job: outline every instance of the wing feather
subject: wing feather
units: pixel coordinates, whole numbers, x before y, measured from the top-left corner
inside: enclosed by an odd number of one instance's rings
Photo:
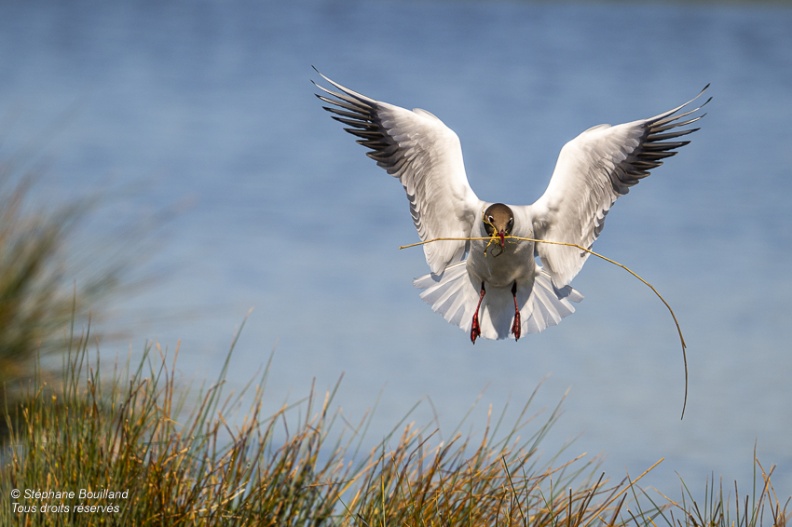
[[[409,110],[370,98],[347,88],[318,73],[334,90],[314,83],[323,93],[316,96],[327,105],[323,108],[331,113],[333,118],[345,125],[345,130],[358,138],[357,142],[370,150],[366,154],[390,174],[400,180],[408,197],[412,219],[422,241],[442,237],[468,237],[481,208],[481,203],[470,187],[465,171],[460,143],[457,135],[432,113],[421,109]],[[424,252],[431,271],[439,276],[448,265],[465,257],[466,241],[443,241],[424,245]]]
[[[604,227],[605,216],[618,197],[628,193],[629,189],[689,142],[685,137],[699,129],[691,126],[706,115],[698,112],[711,98],[691,110],[689,106],[707,90],[708,84],[695,98],[675,108],[651,118],[615,126],[601,125],[590,128],[565,145],[560,152],[553,175],[546,191],[531,207],[535,238],[575,244],[589,249]],[[590,253],[563,246],[538,243],[536,249],[556,287],[565,287],[579,271]]]

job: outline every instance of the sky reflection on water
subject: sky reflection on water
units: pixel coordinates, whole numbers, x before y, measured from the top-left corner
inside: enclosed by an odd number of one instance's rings
[[[414,420],[428,424],[434,419],[449,434],[479,397],[470,427],[480,430],[488,404],[515,413],[542,380],[536,408],[553,408],[569,388],[564,415],[546,442],[545,454],[578,435],[573,451],[604,455],[603,467],[615,480],[627,470],[635,476],[662,456],[667,459],[646,481],[667,493],[678,487],[677,473],[697,489],[710,473],[749,481],[754,445],[765,465],[778,464],[775,482],[780,495],[792,495],[790,307],[790,192],[792,84],[792,10],[782,7],[460,2],[388,2],[208,3],[66,4],[42,1],[4,6],[0,24],[0,49],[7,73],[0,87],[1,152],[15,152],[29,141],[49,159],[44,195],[76,195],[101,189],[133,189],[101,213],[91,228],[141,220],[175,204],[181,211],[160,230],[161,244],[145,265],[166,278],[120,307],[140,328],[126,348],[141,349],[148,338],[182,348],[179,367],[188,379],[213,379],[235,330],[253,306],[230,370],[239,387],[276,351],[268,388],[273,406],[305,395],[313,378],[322,391],[345,374],[336,401],[354,421],[380,398],[370,432],[374,442],[420,401]],[[557,327],[518,342],[470,342],[421,302],[410,281],[427,271],[420,249],[398,251],[397,246],[417,240],[401,188],[322,112],[313,94],[311,65],[356,90],[407,107],[422,106],[439,116],[461,136],[470,183],[482,199],[531,202],[542,193],[561,145],[589,126],[648,117],[691,98],[709,81],[714,99],[692,143],[614,207],[596,250],[631,267],[658,287],[677,312],[689,345],[691,384],[687,416],[681,423],[682,365],[673,325],[665,309],[645,287],[620,270],[591,259],[573,285],[586,296],[577,313]]]

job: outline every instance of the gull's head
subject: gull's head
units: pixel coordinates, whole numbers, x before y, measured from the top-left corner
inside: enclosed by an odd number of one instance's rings
[[[500,203],[495,203],[487,208],[484,212],[482,220],[486,231],[489,237],[498,236],[500,239],[501,248],[505,246],[505,236],[510,235],[514,225],[513,211],[507,205]]]

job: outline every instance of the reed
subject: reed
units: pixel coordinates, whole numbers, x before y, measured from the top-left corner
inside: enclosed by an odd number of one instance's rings
[[[681,326],[674,311],[669,303],[652,284],[630,268],[619,262],[583,246],[573,243],[510,235],[506,235],[503,240],[512,243],[527,242],[536,244],[541,243],[569,247],[594,256],[624,270],[649,288],[664,305],[668,311],[675,325],[681,347],[684,370],[684,392],[682,409],[680,419],[684,419],[688,395],[689,373],[686,353],[687,345],[682,332]],[[416,247],[439,241],[487,241],[484,251],[485,256],[489,248],[493,244],[497,247],[499,240],[498,235],[494,233],[488,237],[440,237],[400,246],[400,250]]]
[[[680,500],[652,497],[637,485],[641,477],[610,483],[593,462],[581,456],[564,460],[565,448],[559,447],[551,458],[543,461],[538,451],[559,414],[558,406],[543,422],[530,413],[532,396],[514,424],[506,424],[504,412],[490,415],[481,438],[456,432],[448,442],[439,442],[436,428],[401,424],[367,453],[362,448],[368,417],[351,427],[332,403],[337,386],[321,395],[312,386],[305,398],[266,416],[266,372],[235,395],[225,395],[225,376],[232,352],[215,382],[194,392],[181,389],[174,373],[178,349],[169,356],[157,346],[148,346],[139,362],[107,369],[89,352],[87,335],[75,336],[63,362],[63,382],[53,386],[37,375],[27,383],[25,403],[6,410],[9,435],[2,452],[0,524],[35,526],[86,525],[228,526],[247,525],[429,526],[434,525],[584,527],[595,525],[754,527],[762,524],[785,525],[787,504],[773,494],[770,475],[762,472],[762,482],[750,499],[732,501],[723,493],[710,492],[700,505],[687,490]],[[75,496],[26,497],[25,491],[74,492]],[[233,414],[247,407],[240,419]]]
[[[72,244],[74,235],[86,213],[92,210],[93,200],[79,200],[59,205],[41,204],[31,195],[39,178],[34,172],[23,172],[11,162],[0,162],[0,407],[15,407],[19,398],[19,386],[35,376],[49,377],[54,382],[59,374],[60,355],[71,345],[70,328],[73,324],[87,324],[95,307],[119,289],[125,263],[113,262],[102,254],[94,254],[94,248],[82,247],[78,250]],[[0,420],[0,441],[5,433],[5,420]]]

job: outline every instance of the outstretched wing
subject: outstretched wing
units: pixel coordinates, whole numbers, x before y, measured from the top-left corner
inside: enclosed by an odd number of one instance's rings
[[[399,179],[406,191],[413,220],[421,240],[425,241],[440,237],[468,237],[481,208],[481,203],[470,187],[465,171],[460,143],[456,134],[434,115],[422,109],[409,110],[372,99],[338,84],[320,73],[323,79],[332,85],[338,92],[315,84],[323,93],[316,96],[328,105],[323,108],[332,113],[334,119],[346,125],[346,131],[358,137],[358,143],[371,149],[366,153],[391,175]],[[439,275],[451,263],[464,257],[466,241],[442,241],[424,245],[425,257],[432,272]]]
[[[559,242],[570,243],[589,248],[603,229],[606,214],[619,196],[627,194],[630,188],[648,175],[650,170],[660,166],[665,158],[675,155],[677,149],[690,142],[681,138],[699,129],[688,126],[704,117],[699,111],[711,98],[691,110],[690,105],[700,97],[709,86],[708,84],[694,99],[673,109],[651,118],[615,126],[601,125],[590,128],[565,145],[560,152],[552,178],[545,192],[530,208],[535,238]],[[568,284],[581,269],[589,253],[564,246],[538,243],[537,251],[555,286],[560,288]]]

